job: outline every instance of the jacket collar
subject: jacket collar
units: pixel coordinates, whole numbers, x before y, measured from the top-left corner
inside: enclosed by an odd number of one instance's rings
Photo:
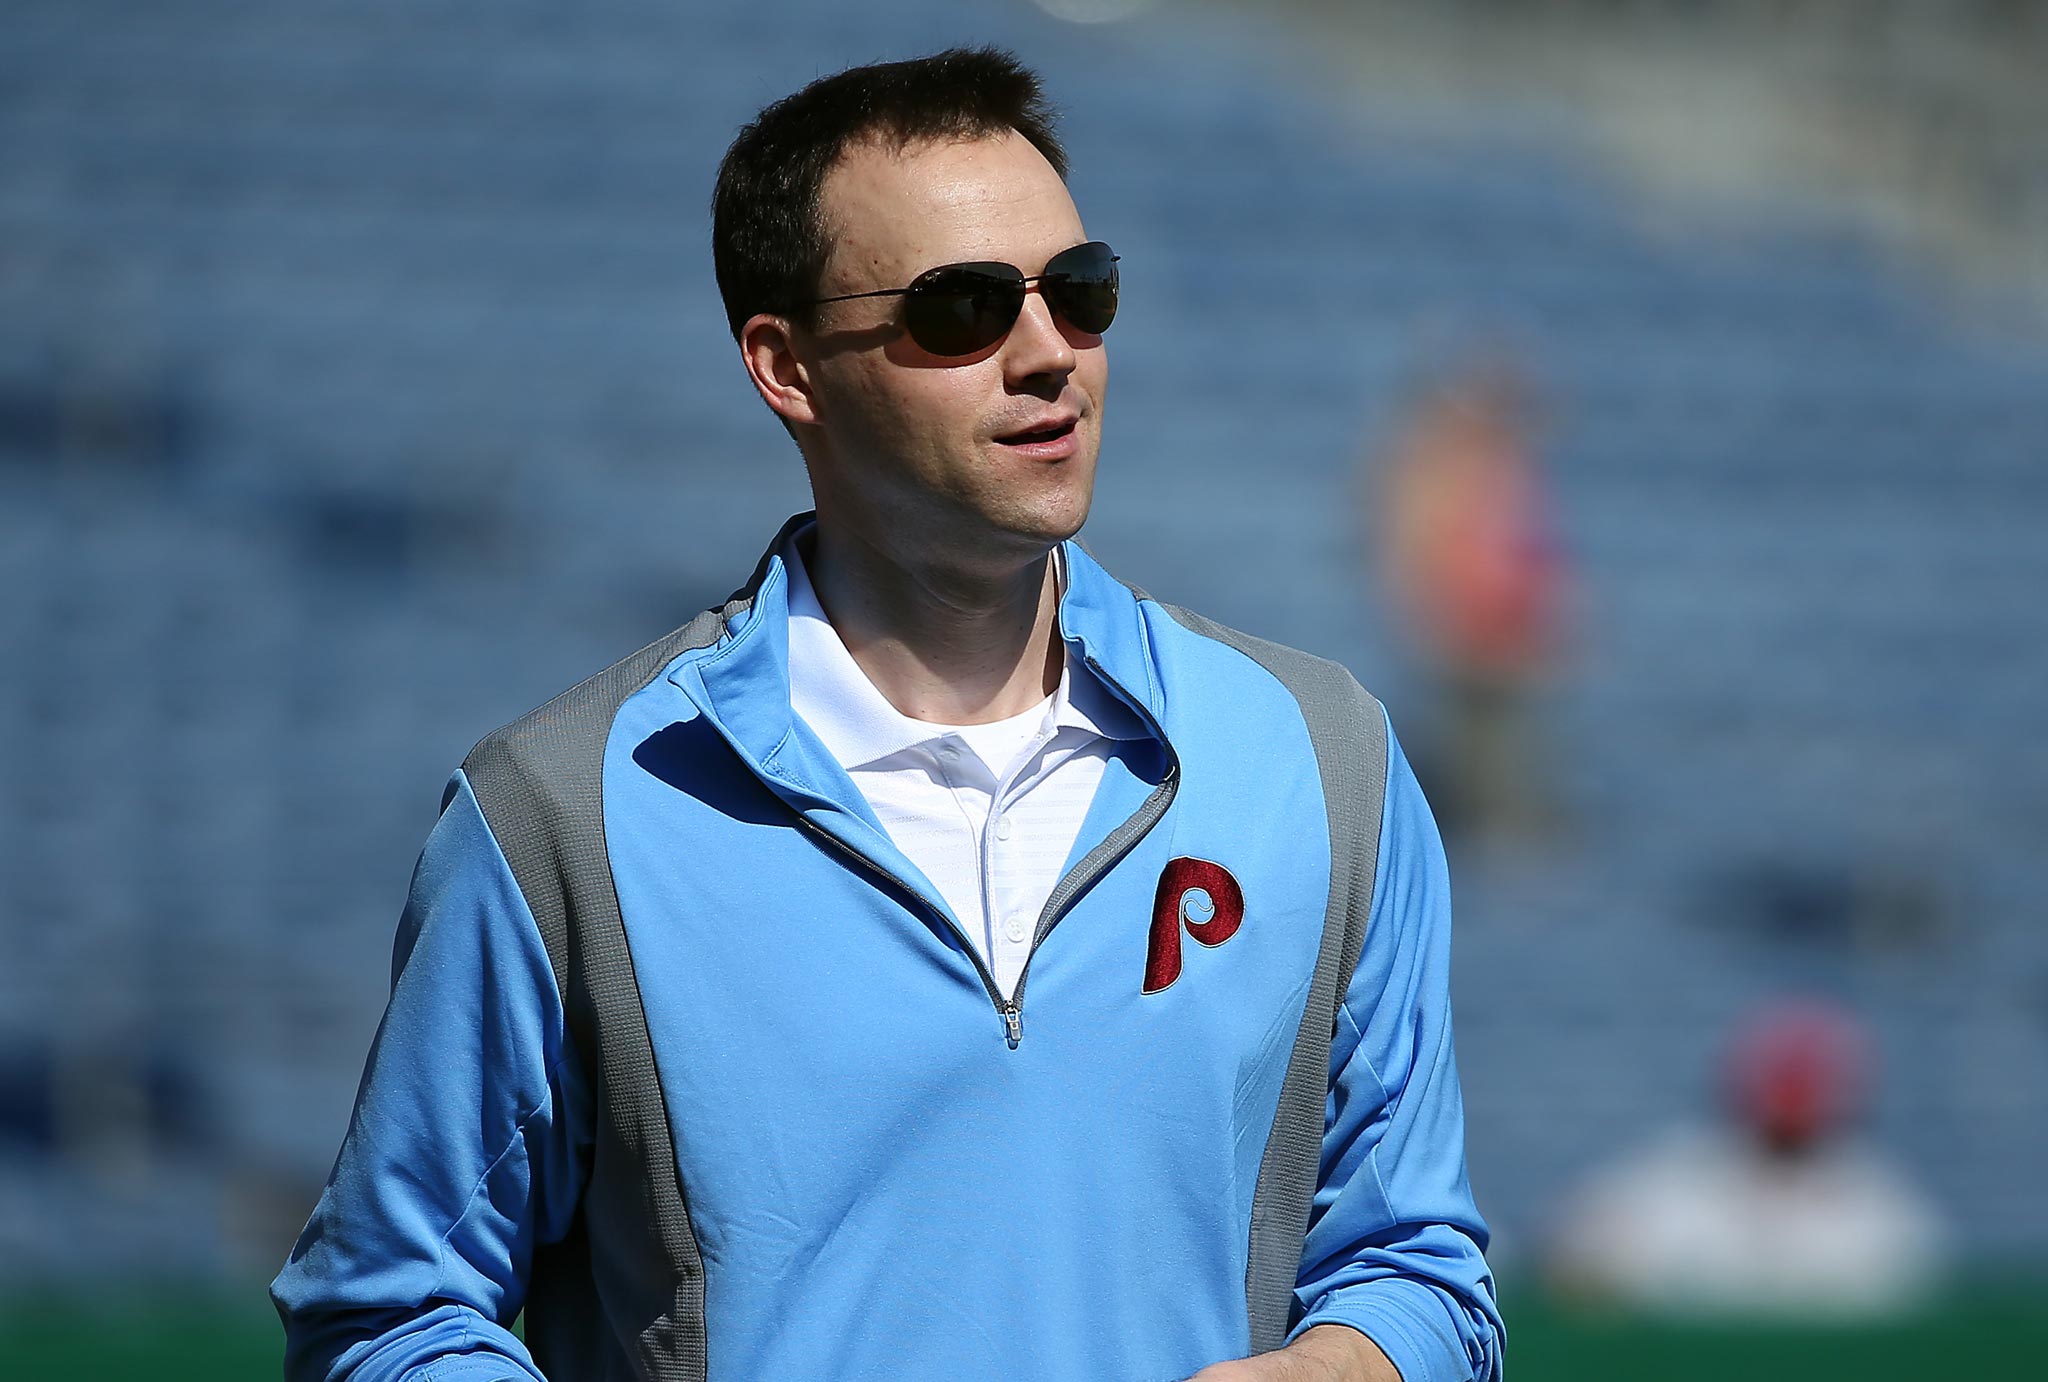
[[[704,653],[687,655],[671,666],[668,676],[756,769],[809,795],[830,800],[841,795],[827,788],[843,776],[808,732],[800,734],[790,705],[788,670],[788,568],[781,556],[786,544],[816,517],[803,512],[784,524],[745,586],[724,604],[725,634]],[[1059,607],[1059,627],[1071,660],[1078,659],[1113,693],[1096,710],[1112,737],[1165,738],[1159,727],[1162,709],[1150,642],[1136,594],[1104,570],[1076,541],[1063,544],[1067,578]]]

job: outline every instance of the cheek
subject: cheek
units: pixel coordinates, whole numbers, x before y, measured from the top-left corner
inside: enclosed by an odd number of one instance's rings
[[[1109,374],[1109,363],[1106,349],[1098,346],[1087,353],[1077,367],[1077,372],[1085,381],[1084,385],[1100,405],[1105,393]]]
[[[951,488],[956,482],[963,455],[974,448],[986,410],[983,393],[974,387],[974,380],[958,377],[971,371],[919,370],[886,365],[882,369],[847,372],[833,397],[834,421],[831,431],[840,454],[867,474],[866,483],[890,491],[904,484],[915,490]]]
[[[840,373],[834,380],[834,398],[850,421],[883,417],[894,410],[886,374],[874,369],[855,366]]]
[[[902,450],[918,428],[918,410],[907,403],[899,384],[884,371],[857,368],[838,372],[825,396],[829,411],[829,433],[837,449],[850,456],[874,456]]]
[[[993,358],[949,367],[916,367],[889,360],[881,351],[838,360],[818,380],[819,395],[830,414],[829,430],[841,451],[857,453],[894,468],[922,471],[943,466],[966,450],[972,450],[992,417],[999,416],[1005,404],[1000,366]],[[1081,385],[1099,399],[1099,383]]]
[[[895,376],[881,381],[873,400],[880,413],[878,424],[899,434],[905,444],[955,448],[980,430],[986,410],[986,390],[980,386],[971,369],[898,370]]]

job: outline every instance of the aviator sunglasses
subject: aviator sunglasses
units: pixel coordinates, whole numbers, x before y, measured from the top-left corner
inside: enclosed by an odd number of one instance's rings
[[[1062,251],[1048,260],[1042,273],[1028,276],[1012,264],[991,261],[948,264],[923,271],[906,287],[815,299],[816,304],[901,295],[904,299],[904,324],[912,341],[932,355],[946,357],[973,355],[997,343],[1012,329],[1021,312],[1029,285],[1035,283],[1055,317],[1088,334],[1101,334],[1113,322],[1118,302],[1118,258],[1104,242],[1087,242]]]

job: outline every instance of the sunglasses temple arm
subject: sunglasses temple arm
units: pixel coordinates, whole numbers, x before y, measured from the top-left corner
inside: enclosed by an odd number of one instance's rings
[[[812,300],[810,305],[820,305],[836,302],[894,296],[903,296],[908,293],[908,289],[890,289],[827,297]]]

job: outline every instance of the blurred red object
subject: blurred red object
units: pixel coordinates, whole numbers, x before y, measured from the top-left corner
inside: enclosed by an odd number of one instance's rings
[[[1439,664],[1457,676],[1517,681],[1541,670],[1560,642],[1565,571],[1529,434],[1532,410],[1517,372],[1496,363],[1453,378],[1425,400],[1391,459],[1385,500],[1387,573],[1417,640]]]
[[[1782,1001],[1750,1018],[1738,1028],[1727,1052],[1724,1074],[1732,1111],[1774,1149],[1793,1153],[1839,1130],[1861,1112],[1869,1075],[1868,1043],[1859,1024],[1848,1013],[1816,999]]]

